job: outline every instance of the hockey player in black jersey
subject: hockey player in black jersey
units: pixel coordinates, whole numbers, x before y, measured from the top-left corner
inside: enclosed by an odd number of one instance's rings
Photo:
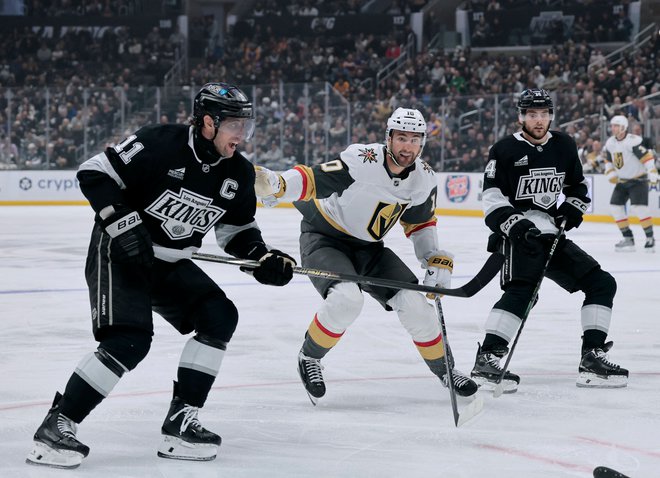
[[[152,311],[156,312],[183,334],[195,333],[186,343],[181,354],[171,404],[161,429],[163,440],[157,451],[161,457],[191,460],[210,460],[215,458],[221,437],[201,426],[197,410],[204,405],[238,321],[238,310],[220,287],[189,259],[180,259],[182,250],[195,250],[201,246],[203,236],[213,228],[220,247],[233,256],[259,261],[261,265],[253,271],[254,278],[261,283],[282,286],[292,279],[294,260],[283,252],[267,249],[255,219],[256,205],[254,167],[237,150],[237,146],[252,135],[254,124],[251,102],[239,88],[225,83],[208,83],[196,95],[191,125],[164,125],[144,127],[117,145],[91,158],[81,165],[77,176],[82,190],[96,213],[85,270],[89,290],[93,332],[99,348],[82,359],[69,379],[63,394],[57,393],[51,409],[34,436],[35,444],[27,459],[28,463],[65,468],[77,467],[90,450],[76,438],[76,427],[112,390],[123,374],[135,368],[148,353],[153,333]]]
[[[565,219],[567,231],[580,225],[590,202],[575,142],[567,134],[549,130],[554,111],[553,102],[548,92],[542,89],[528,89],[521,93],[518,103],[518,119],[522,126],[521,131],[500,140],[491,148],[484,176],[483,203],[486,225],[493,231],[489,243],[489,251],[503,250],[507,259],[500,278],[504,294],[491,310],[486,322],[486,336],[478,349],[472,377],[485,388],[493,388],[502,372],[500,361],[508,352],[508,345],[516,333],[532,300],[532,295],[541,275],[559,224]],[[598,262],[569,239],[562,235],[545,275],[570,293],[581,291],[586,295],[580,312],[583,333],[577,383],[578,387],[623,387],[627,385],[628,371],[609,361],[606,355],[613,343],[606,342],[617,285],[613,277],[601,268]],[[504,392],[516,392],[520,377],[507,371],[502,382]],[[559,193],[565,194],[565,200],[558,206]]]

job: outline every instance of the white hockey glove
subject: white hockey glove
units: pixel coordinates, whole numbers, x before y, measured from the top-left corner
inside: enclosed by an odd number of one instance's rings
[[[426,272],[423,282],[424,285],[433,287],[450,288],[451,284],[451,277],[453,270],[453,261],[454,255],[449,252],[441,250],[431,252],[426,259],[427,263],[425,268]],[[434,298],[434,294],[427,294],[427,298]]]
[[[652,186],[657,186],[659,181],[659,177],[658,170],[654,168],[653,168],[648,171],[648,177],[649,185]]]
[[[266,168],[259,166],[255,166],[255,193],[265,206],[272,207],[279,203],[279,199],[283,196],[286,190],[286,183],[280,175]]]
[[[606,177],[610,183],[617,184],[619,181],[618,175],[614,166],[610,163],[609,162],[606,166],[605,173]]]

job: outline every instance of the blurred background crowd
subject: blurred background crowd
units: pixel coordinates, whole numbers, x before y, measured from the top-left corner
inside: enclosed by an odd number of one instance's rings
[[[260,0],[204,2],[173,0],[5,0],[0,17],[0,169],[75,169],[84,160],[146,123],[188,123],[193,95],[206,81],[226,81],[241,85],[255,103],[258,126],[255,138],[243,147],[249,159],[274,169],[285,169],[296,163],[314,164],[332,159],[350,143],[384,142],[385,122],[396,106],[419,108],[427,119],[429,140],[423,156],[438,171],[483,171],[491,144],[517,128],[515,105],[518,93],[529,86],[549,89],[556,103],[554,127],[575,137],[586,172],[602,172],[601,147],[608,135],[609,118],[617,113],[628,116],[631,132],[644,136],[651,147],[660,136],[660,62],[657,19],[660,15],[654,2],[622,0],[435,0],[371,0]]]

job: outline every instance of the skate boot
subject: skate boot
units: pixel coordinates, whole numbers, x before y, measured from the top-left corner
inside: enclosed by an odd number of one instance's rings
[[[323,367],[320,362],[320,359],[311,358],[303,354],[302,349],[298,356],[298,372],[313,405],[317,404],[319,398],[323,397],[326,391],[326,389],[322,374]]]
[[[456,369],[452,369],[453,388],[457,395],[464,397],[472,396],[478,389],[478,384],[462,372]],[[440,376],[443,386],[448,387],[448,375],[446,372]]]
[[[622,240],[615,244],[615,252],[633,252],[635,249],[634,237],[624,237]]]
[[[500,359],[508,353],[508,348],[495,349],[489,352],[483,352],[479,343],[474,367],[471,373],[471,377],[480,387],[490,391],[494,390],[498,380],[503,370],[500,364]],[[515,393],[521,378],[517,375],[512,373],[507,370],[502,380],[503,393]]]
[[[62,395],[57,391],[52,405],[46,417],[34,435],[34,446],[26,459],[26,463],[59,468],[77,468],[89,452],[89,448],[76,439],[77,424],[59,412],[59,405]]]
[[[619,388],[627,386],[629,371],[613,363],[608,360],[607,352],[611,349],[613,342],[609,341],[601,347],[584,351],[579,366],[579,375],[576,383],[577,387],[590,388]]]
[[[182,399],[177,396],[177,385],[175,381],[174,390],[174,396],[167,415],[161,429],[163,440],[158,449],[158,456],[164,458],[199,461],[209,461],[215,459],[218,448],[221,443],[221,437],[203,427],[198,418],[199,408],[185,403]]]
[[[647,237],[646,240],[644,247],[644,251],[648,253],[654,253],[655,251],[655,242],[654,237]]]

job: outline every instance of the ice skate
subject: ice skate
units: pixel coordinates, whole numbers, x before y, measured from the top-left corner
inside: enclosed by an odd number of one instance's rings
[[[468,397],[474,395],[478,389],[477,383],[465,374],[457,369],[452,369],[453,388],[457,395],[464,397]],[[447,378],[449,374],[444,373],[440,378],[444,387],[448,387]]]
[[[615,244],[615,252],[633,252],[635,249],[634,237],[624,237],[622,240]]]
[[[644,247],[644,251],[648,253],[654,253],[655,251],[655,242],[654,237],[647,237],[646,240]]]
[[[34,446],[25,461],[30,464],[69,469],[78,467],[89,452],[89,448],[76,439],[77,424],[59,412],[59,405],[62,395],[57,391],[52,406],[46,417],[34,435]]]
[[[320,359],[311,358],[303,354],[302,350],[301,350],[298,357],[298,372],[313,405],[317,404],[319,398],[323,397],[326,391],[326,389],[322,374],[323,367],[320,362]]]
[[[175,381],[175,392],[166,418],[161,429],[163,440],[158,449],[158,456],[164,458],[198,461],[209,461],[215,459],[218,448],[221,443],[221,437],[203,427],[198,418],[199,408],[185,403],[182,399],[177,396],[177,385]]]
[[[508,349],[496,350],[489,352],[483,352],[479,343],[474,367],[471,373],[472,379],[482,388],[486,390],[493,391],[503,370],[500,364],[500,359],[508,353]],[[508,371],[506,371],[501,383],[503,388],[502,393],[512,393],[516,392],[520,380],[519,376]]]
[[[601,348],[597,348],[585,351],[583,351],[583,355],[579,365],[579,373],[576,386],[586,388],[619,388],[627,386],[629,373],[627,369],[622,368],[618,365],[611,362],[608,359],[607,353],[612,346],[614,342],[608,342]]]

